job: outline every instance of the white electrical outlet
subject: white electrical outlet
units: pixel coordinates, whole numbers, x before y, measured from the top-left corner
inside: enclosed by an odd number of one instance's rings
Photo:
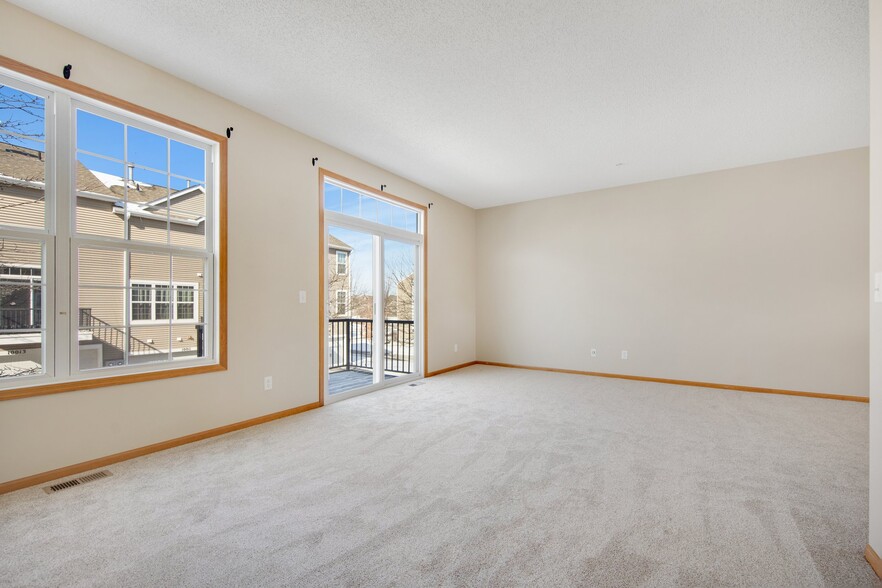
[[[273,380],[272,376],[266,376],[264,379],[264,390],[267,391],[272,390],[273,386]]]
[[[622,350],[621,355],[621,359],[626,360],[628,359],[628,351],[626,350]]]
[[[454,347],[454,352],[458,352],[458,344],[454,344],[453,349]]]
[[[299,303],[304,304],[305,304],[307,300],[306,295],[306,291],[300,290],[299,293]]]
[[[597,356],[597,350],[594,348],[592,348],[590,352],[590,354],[592,358],[596,358]]]

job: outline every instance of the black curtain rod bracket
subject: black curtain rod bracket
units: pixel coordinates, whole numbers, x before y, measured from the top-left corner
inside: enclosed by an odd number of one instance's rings
[[[312,160],[312,166],[315,167],[317,162],[319,158],[317,157],[313,157]]]
[[[231,138],[232,133],[234,130],[233,126],[226,128],[226,136],[228,139]]]
[[[71,72],[72,68],[72,64],[68,64],[64,66],[63,71],[63,75],[64,79],[70,79]]]

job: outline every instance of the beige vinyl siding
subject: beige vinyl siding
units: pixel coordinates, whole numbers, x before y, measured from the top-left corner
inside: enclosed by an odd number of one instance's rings
[[[80,196],[77,200],[77,230],[80,234],[124,238],[124,222],[123,215],[113,211],[114,203]],[[163,220],[151,219],[131,215],[130,220],[130,240],[162,244],[168,243],[168,224]],[[204,223],[194,226],[171,222],[171,240],[173,245],[181,245],[203,249],[205,246]],[[172,214],[176,212],[177,207],[173,207]],[[200,200],[205,201],[203,196]]]
[[[173,281],[176,283],[187,283],[196,284],[200,288],[204,286],[203,277],[205,274],[205,263],[203,258],[190,257],[177,255],[173,257],[172,263]]]
[[[124,325],[125,319],[125,305],[127,296],[125,290],[85,288],[80,288],[78,292],[78,308],[80,312],[86,311],[93,317],[110,325],[120,327]],[[80,324],[86,327],[86,324],[81,317]]]
[[[168,240],[167,224],[163,221],[135,216],[130,216],[130,240],[166,244]],[[173,222],[171,226],[171,244],[187,246],[201,249],[205,247],[204,226],[201,222],[197,227]]]
[[[124,223],[122,217],[112,212],[113,203],[84,197],[77,197],[76,222],[77,230],[80,234],[124,238]]]
[[[123,251],[86,248],[79,248],[78,253],[78,262],[79,284],[83,286],[113,286],[119,288],[124,288],[124,265],[125,255]]]
[[[43,191],[15,186],[0,184],[0,224],[33,228],[43,228],[45,216],[45,204]]]
[[[204,249],[206,245],[204,227],[205,229],[204,221],[197,226],[193,226],[175,223],[172,223],[171,244],[177,246],[186,246]],[[175,213],[173,208],[172,214]]]
[[[142,281],[170,283],[170,256],[135,252],[130,252],[130,281],[133,283]]]
[[[205,214],[205,193],[200,190],[190,194],[171,199],[172,212],[177,211],[204,216]]]
[[[19,266],[38,267],[42,267],[42,254],[41,243],[34,241],[15,240],[4,238],[0,238],[0,273],[2,273],[2,267],[15,267]]]
[[[168,226],[165,220],[148,219],[136,216],[130,216],[129,222],[130,228],[129,236],[132,241],[140,241],[153,243],[168,244]]]
[[[169,325],[168,321],[149,325],[132,324],[132,337],[141,341],[167,354],[170,342],[173,352],[191,351],[195,354],[197,347],[197,333],[195,324],[182,325],[174,324],[171,328],[171,342],[169,339],[170,335]],[[133,354],[142,354],[133,344],[132,349]],[[142,353],[150,354],[155,352],[147,350]]]

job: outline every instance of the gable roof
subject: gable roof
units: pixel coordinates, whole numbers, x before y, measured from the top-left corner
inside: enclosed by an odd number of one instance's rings
[[[77,160],[76,175],[76,188],[80,196],[114,202],[113,212],[123,214],[127,208],[130,215],[164,221],[165,217],[165,202],[187,195],[205,191],[201,184],[170,193],[166,187],[155,186],[139,182],[129,181],[127,187],[124,178],[90,170],[81,162]],[[42,191],[45,187],[46,159],[45,152],[0,141],[0,184],[8,184]],[[196,226],[204,221],[204,215],[175,210],[169,214],[172,222]]]
[[[341,240],[337,238],[332,235],[329,235],[328,240],[329,245],[329,249],[334,249],[346,251],[352,252],[353,248]]]
[[[0,182],[42,189],[45,184],[45,176],[46,158],[44,152],[13,144],[0,142]],[[81,191],[90,192],[110,197],[116,196],[96,176],[81,163],[77,160],[77,189]]]

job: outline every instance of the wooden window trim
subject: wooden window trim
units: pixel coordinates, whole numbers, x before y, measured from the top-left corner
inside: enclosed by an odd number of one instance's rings
[[[218,341],[218,356],[215,364],[157,370],[146,372],[93,378],[0,390],[0,401],[67,392],[208,373],[226,370],[228,365],[227,346],[228,337],[227,328],[228,293],[227,280],[228,219],[227,200],[227,158],[228,146],[226,137],[137,105],[127,101],[52,74],[4,56],[0,54],[0,66],[60,88],[166,125],[218,143],[218,209],[217,213],[218,241],[218,273],[217,277],[218,323],[215,330]]]

